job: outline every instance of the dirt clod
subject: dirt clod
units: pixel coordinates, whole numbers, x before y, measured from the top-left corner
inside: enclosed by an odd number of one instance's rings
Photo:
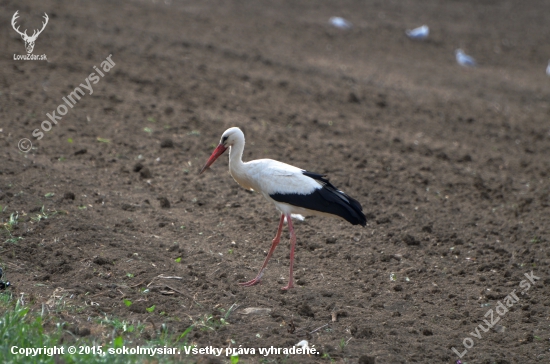
[[[327,237],[325,240],[326,244],[336,244],[338,240],[337,239],[336,237]]]
[[[152,173],[148,167],[143,167],[139,172],[141,178],[146,179],[152,178]]]
[[[428,328],[422,330],[422,334],[425,336],[432,336],[433,334],[432,330],[430,329],[426,329]]]
[[[413,236],[409,234],[406,234],[403,238],[404,243],[410,246],[415,246],[420,245],[420,241]]]
[[[350,330],[350,331],[354,338],[361,339],[367,339],[372,337],[373,335],[373,330],[369,327],[358,327],[354,325],[353,325]]]
[[[174,148],[174,143],[172,139],[170,139],[166,138],[168,139],[163,139],[160,144],[161,148]]]
[[[376,357],[365,355],[363,355],[359,357],[358,364],[376,364]]]
[[[161,209],[162,208],[168,209],[171,206],[169,200],[165,197],[160,197],[156,199],[159,201]]]
[[[100,265],[105,265],[109,264],[112,265],[112,261],[106,258],[99,256],[95,256],[93,260],[94,263]]]
[[[313,311],[310,306],[306,303],[302,303],[298,308],[297,313],[302,316],[310,317],[314,317],[315,316]]]

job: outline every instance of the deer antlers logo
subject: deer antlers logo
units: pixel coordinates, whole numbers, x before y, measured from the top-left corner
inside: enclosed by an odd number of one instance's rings
[[[19,31],[19,25],[16,29],[16,20],[19,16],[18,15],[18,11],[16,11],[12,18],[11,24],[14,29],[17,33],[21,35],[21,36],[24,41],[26,50],[28,54],[32,53],[34,48],[36,39],[41,33],[47,25],[49,19],[46,13],[44,15],[45,22],[43,22],[42,29],[38,30],[34,30],[32,36],[27,36],[27,29],[23,32]]]

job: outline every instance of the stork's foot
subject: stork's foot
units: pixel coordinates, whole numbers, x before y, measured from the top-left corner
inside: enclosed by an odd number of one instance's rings
[[[293,282],[288,282],[290,283],[286,286],[281,288],[281,290],[288,290],[292,288],[294,288],[294,286]]]
[[[255,278],[247,282],[239,282],[238,284],[241,286],[246,287],[250,287],[255,285],[261,283],[261,279],[258,277]]]

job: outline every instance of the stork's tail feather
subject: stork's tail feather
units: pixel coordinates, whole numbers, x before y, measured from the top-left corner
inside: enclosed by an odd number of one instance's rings
[[[366,226],[366,217],[363,212],[360,203],[343,192],[335,188],[332,185],[328,186],[326,185],[317,191],[323,198],[325,200],[330,203],[325,210],[320,210],[323,212],[327,212],[339,216],[354,225]]]

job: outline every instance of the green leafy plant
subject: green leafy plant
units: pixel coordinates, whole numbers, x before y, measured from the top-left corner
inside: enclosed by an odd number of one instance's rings
[[[18,222],[19,217],[18,213],[12,213],[10,216],[9,220],[5,223],[3,225],[4,229],[5,229],[9,232],[13,231],[15,226],[19,223]]]
[[[67,212],[65,211],[59,211],[55,210],[50,212],[51,211],[45,211],[45,207],[43,206],[42,206],[39,213],[35,214],[37,215],[31,218],[32,221],[37,222],[47,219],[55,215],[60,214],[67,214]]]
[[[344,352],[349,343],[352,339],[353,337],[348,338],[350,339],[345,340],[345,338],[342,338],[339,343],[339,345],[341,352]]]
[[[2,227],[5,233],[7,233],[9,237],[5,242],[12,243],[17,243],[18,241],[24,239],[21,237],[17,237],[12,235],[12,233],[19,221],[19,217],[18,213],[12,213],[9,218],[8,221],[3,223]]]
[[[538,236],[534,236],[530,241],[530,243],[537,244],[541,242],[541,238]]]
[[[214,331],[224,326],[229,324],[228,319],[232,312],[237,308],[237,304],[233,304],[226,312],[224,309],[219,309],[222,313],[225,312],[223,317],[219,317],[218,315],[214,316],[213,314],[206,314],[200,317],[200,319],[193,324],[198,327],[202,330],[212,330]]]
[[[68,345],[62,338],[67,334],[67,323],[63,321],[63,316],[54,310],[47,310],[42,305],[42,311],[34,311],[25,305],[22,300],[14,300],[10,292],[0,292],[0,339],[0,363],[12,363],[23,362],[33,364],[55,364],[61,362],[70,363],[112,364],[116,363],[137,364],[152,362],[149,354],[111,355],[102,355],[95,351],[70,353],[66,350],[61,354],[53,356],[44,353],[27,357],[11,354],[11,348],[15,346],[21,348],[51,348],[55,346]],[[98,322],[102,326],[112,326],[114,330],[111,334],[104,335],[99,338],[93,336],[77,338],[77,343],[71,344],[77,347],[82,346],[101,349],[104,354],[110,349],[119,349],[129,345],[135,346],[135,340],[142,334],[146,327],[139,322],[130,322],[106,316]],[[156,334],[154,339],[147,339],[139,344],[140,347],[156,348],[161,347],[176,347],[183,351],[191,346],[187,341],[187,335],[195,328],[191,325],[183,332],[172,333],[164,323]],[[155,356],[154,363],[164,364],[179,362],[177,357],[171,354],[160,354]]]
[[[145,325],[139,322],[135,323],[134,321],[130,322],[114,317],[109,317],[107,315],[98,321],[103,325],[112,327],[115,331],[115,333],[132,333],[137,330],[140,334],[145,328]]]

